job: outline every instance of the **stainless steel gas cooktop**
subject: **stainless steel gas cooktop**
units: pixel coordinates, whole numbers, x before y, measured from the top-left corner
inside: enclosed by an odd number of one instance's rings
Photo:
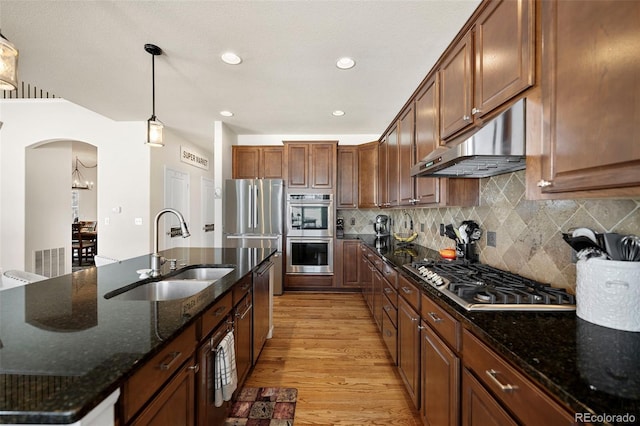
[[[575,310],[575,297],[563,289],[557,288],[486,265],[459,261],[445,261],[423,260],[404,265],[406,269],[423,281],[434,287],[466,309],[471,311],[476,310],[523,310],[554,311],[561,310],[568,311]]]

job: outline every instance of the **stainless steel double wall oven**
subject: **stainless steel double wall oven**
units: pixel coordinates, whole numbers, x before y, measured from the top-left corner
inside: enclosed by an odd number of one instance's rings
[[[287,252],[286,272],[293,274],[333,274],[333,247],[334,207],[332,194],[315,194],[288,194],[286,202]]]

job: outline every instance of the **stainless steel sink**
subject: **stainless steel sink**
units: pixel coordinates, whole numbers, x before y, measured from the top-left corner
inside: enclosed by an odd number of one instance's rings
[[[186,270],[163,280],[150,282],[139,285],[122,292],[118,290],[105,295],[106,299],[127,300],[165,301],[185,298],[196,295],[210,286],[223,277],[232,272],[235,268],[213,267],[205,267],[201,268],[194,268]]]

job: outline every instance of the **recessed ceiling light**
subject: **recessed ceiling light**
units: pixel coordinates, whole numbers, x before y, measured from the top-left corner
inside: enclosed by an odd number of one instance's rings
[[[236,54],[232,52],[226,52],[221,55],[221,57],[222,61],[228,64],[232,65],[236,65],[241,63],[243,59]]]
[[[355,62],[352,58],[346,57],[341,57],[343,58],[338,59],[336,63],[336,66],[340,69],[349,69],[354,67],[355,66]]]
[[[220,115],[224,116],[225,117],[232,117],[234,115],[231,111],[223,110],[225,111],[220,111]]]
[[[337,117],[344,116],[345,114],[345,112],[341,110],[336,110],[332,112],[332,115]]]

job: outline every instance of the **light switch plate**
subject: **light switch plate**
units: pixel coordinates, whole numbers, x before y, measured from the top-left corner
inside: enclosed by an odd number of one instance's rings
[[[494,247],[498,246],[497,245],[496,238],[496,232],[492,231],[488,231],[487,234],[487,246]]]

